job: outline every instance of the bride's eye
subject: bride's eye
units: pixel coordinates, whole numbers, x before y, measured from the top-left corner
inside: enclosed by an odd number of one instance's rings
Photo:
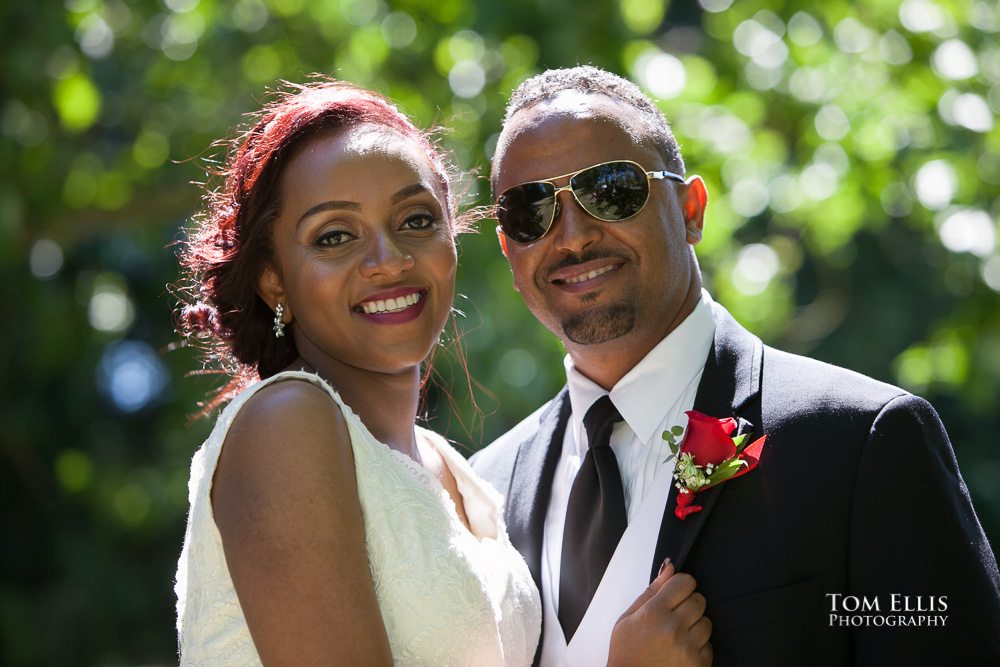
[[[419,212],[408,216],[402,221],[401,229],[406,230],[416,231],[428,229],[436,223],[440,219],[429,212]]]
[[[316,240],[316,245],[325,246],[339,246],[351,239],[352,235],[346,231],[340,230],[331,230],[324,233]]]

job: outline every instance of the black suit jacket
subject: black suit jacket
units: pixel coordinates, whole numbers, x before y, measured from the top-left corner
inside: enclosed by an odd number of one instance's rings
[[[696,495],[704,509],[682,521],[674,516],[677,490],[673,488],[664,511],[656,552],[650,555],[650,580],[666,557],[696,578],[699,591],[706,597],[716,665],[1000,665],[1000,584],[995,557],[977,520],[946,433],[933,408],[921,398],[855,373],[767,347],[727,315],[722,316],[696,397],[695,409],[713,417],[737,417],[741,431],[768,436],[759,464],[755,470]],[[543,524],[570,409],[565,387],[554,399],[472,459],[474,469],[506,496],[506,518],[511,540],[525,558],[536,582],[540,585]],[[944,626],[927,626],[927,617],[945,616]]]

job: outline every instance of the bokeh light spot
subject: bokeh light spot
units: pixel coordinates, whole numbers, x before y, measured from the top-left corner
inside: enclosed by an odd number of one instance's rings
[[[88,319],[92,327],[100,331],[110,333],[116,333],[126,330],[131,324],[134,318],[134,308],[128,296],[124,282],[119,276],[109,273],[102,273],[95,278],[93,289],[88,308]]]
[[[733,4],[733,0],[698,0],[699,5],[706,11],[712,13],[717,13],[725,11]]]
[[[850,122],[846,115],[839,106],[833,104],[829,104],[822,107],[817,113],[815,117],[815,126],[818,133],[822,138],[828,141],[837,141],[844,138],[850,130]]]
[[[903,65],[911,61],[913,56],[912,50],[908,42],[904,36],[895,30],[889,30],[882,37],[879,42],[879,51],[882,58],[886,63],[893,65]]]
[[[486,82],[485,72],[478,62],[467,60],[462,60],[455,63],[448,75],[449,86],[456,95],[463,98],[473,98],[481,92]]]
[[[57,81],[54,90],[54,104],[63,126],[69,131],[80,132],[91,127],[96,120],[102,106],[102,97],[100,92],[91,80],[80,72],[70,77]]]
[[[932,53],[931,64],[933,69],[942,78],[953,80],[962,80],[971,78],[978,73],[978,68],[975,55],[970,47],[964,42],[958,39],[952,39],[944,42]]]
[[[994,126],[994,116],[987,103],[982,97],[974,93],[964,93],[954,97],[947,114],[941,113],[945,120],[975,132],[984,133],[991,131]]]
[[[763,292],[777,273],[780,267],[780,260],[778,254],[769,246],[765,244],[751,244],[744,247],[739,253],[737,262],[733,269],[732,275],[733,285],[738,291],[747,296],[757,295]]]
[[[359,27],[363,26],[371,22],[377,17],[379,10],[379,5],[378,0],[343,0],[340,4],[343,17],[350,23]]]
[[[109,343],[105,348],[99,363],[97,377],[98,388],[112,403],[119,410],[126,413],[136,412],[158,400],[167,386],[167,374],[162,362],[151,347],[142,341],[127,340]]]
[[[924,164],[918,171],[914,178],[914,190],[920,203],[926,208],[933,210],[940,210],[949,204],[957,191],[957,177],[951,164],[945,160],[934,160]]]
[[[513,349],[506,352],[501,358],[499,368],[500,375],[504,382],[513,387],[525,387],[535,379],[537,372],[537,363],[533,355],[524,349]]]
[[[853,17],[849,17],[840,21],[834,30],[834,39],[838,47],[843,51],[849,53],[862,53],[871,47],[874,41],[874,33],[865,25]]]
[[[75,38],[80,46],[81,51],[91,59],[97,60],[106,58],[114,48],[114,35],[110,27],[102,17],[95,13],[91,13],[84,17],[76,28]]]
[[[667,3],[662,0],[619,0],[620,9],[623,20],[632,32],[641,35],[649,34],[658,28],[662,22]]]
[[[133,158],[139,166],[149,169],[159,168],[167,159],[169,152],[169,142],[163,134],[153,131],[146,131],[139,136],[133,146]]]
[[[239,0],[233,7],[230,13],[231,19],[237,28],[247,33],[253,33],[263,28],[267,23],[269,16],[267,8],[261,0]]]
[[[981,270],[982,277],[987,286],[995,292],[1000,293],[1000,256],[994,255],[983,263]]]
[[[49,239],[39,239],[33,245],[29,257],[30,270],[35,277],[41,279],[49,279],[55,277],[63,266],[63,254],[59,244]]]
[[[183,13],[191,11],[199,6],[200,0],[164,0],[167,7],[172,11],[178,13]]]
[[[757,177],[741,179],[732,187],[732,203],[734,210],[741,215],[750,218],[760,214],[767,206],[769,202],[769,195],[768,188]]]
[[[4,106],[0,118],[0,133],[12,138],[22,146],[34,146],[40,144],[47,138],[48,129],[45,117],[37,111],[29,108],[19,100],[11,99]]]
[[[382,22],[381,27],[381,32],[384,39],[389,46],[395,49],[405,48],[411,44],[417,35],[417,27],[415,21],[408,13],[401,11],[396,11],[388,14]]]
[[[84,453],[74,449],[68,449],[59,453],[55,461],[55,472],[60,484],[67,492],[74,493],[85,489],[90,483],[93,477],[94,467],[89,457]]]
[[[942,244],[953,252],[970,252],[980,257],[989,256],[996,249],[996,225],[986,212],[978,209],[964,208],[950,213],[941,223],[938,231]]]
[[[782,174],[771,180],[768,187],[769,199],[769,204],[772,210],[782,213],[790,212],[798,208],[802,203],[803,197],[797,179],[789,174]]]
[[[124,524],[135,525],[141,524],[149,514],[152,504],[150,496],[146,489],[137,483],[127,483],[120,487],[113,497],[112,505],[116,515]]]
[[[661,99],[672,99],[680,95],[684,90],[687,80],[685,67],[681,61],[674,56],[656,49],[650,49],[640,55],[635,64],[635,72],[641,86],[647,90],[655,97]]]
[[[819,162],[810,165],[803,170],[799,178],[804,194],[814,201],[821,201],[829,198],[836,192],[839,182],[836,171],[829,163]]]
[[[821,26],[813,16],[804,11],[799,11],[791,17],[788,23],[787,30],[789,39],[794,43],[800,46],[811,46],[817,43],[823,36],[823,31]]]
[[[928,0],[904,0],[899,9],[899,18],[903,26],[912,32],[919,33],[937,30],[945,26],[946,20],[944,10],[937,4]]]
[[[894,217],[901,218],[908,216],[913,211],[913,198],[910,190],[905,183],[896,181],[888,184],[882,190],[880,194],[880,201],[883,208],[888,214]]]

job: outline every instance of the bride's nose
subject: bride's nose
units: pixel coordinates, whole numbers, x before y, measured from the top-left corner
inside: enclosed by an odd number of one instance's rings
[[[389,234],[375,234],[368,240],[365,250],[365,254],[360,267],[361,274],[367,278],[381,275],[390,276],[396,276],[412,268],[414,264],[414,259],[412,255],[401,241]]]

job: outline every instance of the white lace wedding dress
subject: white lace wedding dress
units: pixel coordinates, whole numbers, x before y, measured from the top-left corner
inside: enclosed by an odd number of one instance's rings
[[[365,523],[366,548],[374,585],[396,665],[529,665],[533,658],[541,624],[540,598],[525,563],[509,542],[500,512],[501,498],[495,490],[477,477],[463,458],[441,437],[423,430],[448,465],[457,482],[472,530],[471,534],[458,517],[453,502],[436,478],[408,457],[378,442],[332,389],[315,374],[284,371],[245,390],[223,411],[210,437],[193,457],[189,486],[190,506],[187,530],[176,576],[177,620],[182,667],[239,666],[260,664],[229,574],[210,499],[211,484],[223,442],[236,414],[255,391],[270,383],[290,379],[306,380],[326,390],[342,409],[348,425],[355,460],[359,495]]]

